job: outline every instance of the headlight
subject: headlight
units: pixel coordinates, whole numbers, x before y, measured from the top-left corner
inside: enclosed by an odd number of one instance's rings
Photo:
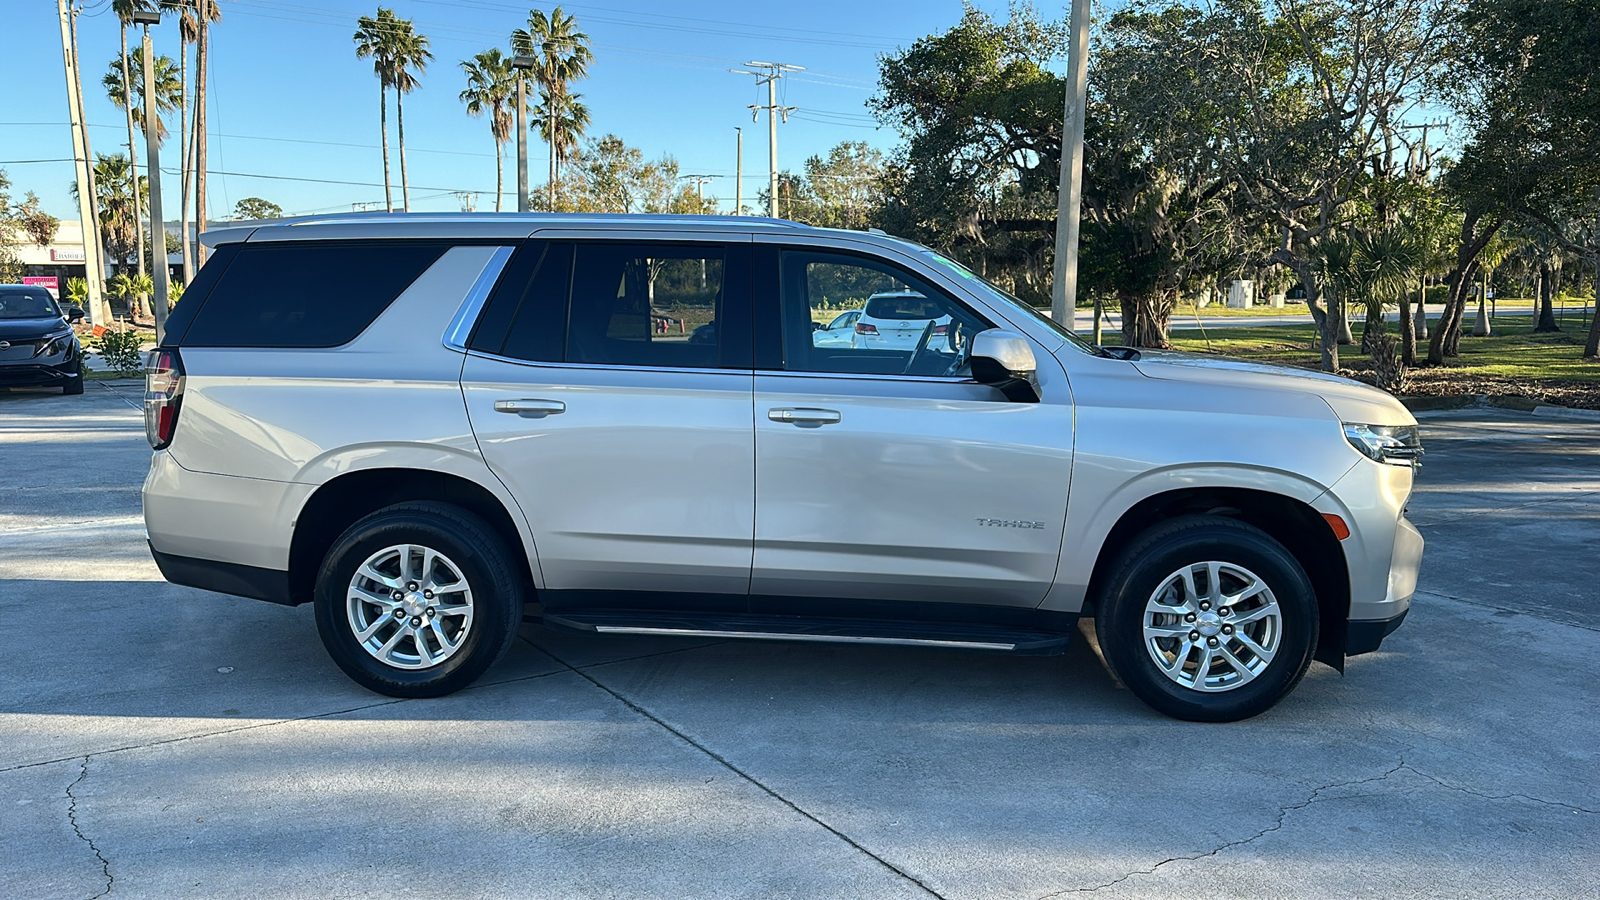
[[[1359,451],[1373,460],[1386,464],[1418,467],[1423,453],[1418,425],[1390,426],[1344,423],[1343,428],[1348,442]]]
[[[66,352],[72,345],[75,336],[71,332],[56,336],[43,345],[38,355],[47,357]]]

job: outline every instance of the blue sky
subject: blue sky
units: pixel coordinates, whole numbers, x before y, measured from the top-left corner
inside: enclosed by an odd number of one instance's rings
[[[682,173],[718,176],[705,190],[732,207],[736,126],[744,128],[744,195],[749,205],[766,179],[767,125],[752,123],[747,105],[767,100],[753,77],[728,73],[750,59],[805,65],[808,69],[783,82],[780,101],[801,110],[779,129],[779,168],[798,169],[805,158],[844,140],[864,140],[887,151],[898,139],[893,130],[876,128],[863,104],[875,88],[878,56],[957,23],[963,11],[959,0],[810,0],[804,3],[754,3],[725,0],[600,0],[563,4],[591,37],[596,57],[590,78],[575,86],[592,112],[591,137],[613,132],[654,158],[666,152],[678,159]],[[376,82],[369,62],[355,59],[351,37],[357,17],[374,11],[376,0],[222,0],[224,20],[212,30],[210,152],[212,217],[225,217],[239,198],[260,195],[292,213],[332,212],[383,199]],[[413,210],[459,210],[455,191],[479,191],[478,209],[493,209],[494,145],[485,120],[469,118],[456,96],[465,84],[457,62],[505,40],[511,29],[524,25],[529,5],[511,0],[392,0],[392,6],[431,39],[435,60],[423,77],[423,88],[406,99],[407,146]],[[56,216],[73,217],[72,163],[21,163],[72,157],[55,2],[4,0],[7,52],[0,55],[0,165],[12,178],[14,195],[31,189]],[[92,150],[112,153],[127,138],[122,113],[108,101],[98,81],[118,52],[118,28],[108,0],[85,0],[78,34]],[[177,26],[166,22],[154,32],[158,52],[177,57]],[[538,143],[529,144],[531,180],[541,184],[548,156]],[[507,206],[513,205],[514,157],[507,153]],[[1004,0],[985,0],[976,5],[1004,16]],[[176,167],[176,141],[169,141],[163,168]]]

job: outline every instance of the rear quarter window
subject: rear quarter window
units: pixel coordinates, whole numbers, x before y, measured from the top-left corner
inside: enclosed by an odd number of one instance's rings
[[[180,341],[184,346],[260,348],[328,348],[351,342],[451,246],[442,242],[384,241],[376,242],[265,243],[236,245],[237,249],[196,309]]]
[[[865,315],[877,319],[935,319],[945,314],[945,310],[938,304],[918,295],[906,295],[904,296],[878,297],[870,299],[864,309]]]

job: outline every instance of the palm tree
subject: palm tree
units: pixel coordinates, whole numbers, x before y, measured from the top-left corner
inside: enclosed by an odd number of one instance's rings
[[[148,10],[150,6],[149,0],[112,0],[112,10],[118,17],[120,28],[121,50],[119,58],[122,68],[122,83],[124,90],[121,105],[125,112],[127,133],[128,158],[130,165],[137,167],[137,158],[133,105],[128,93],[134,84],[128,66],[129,59],[127,33],[134,13]],[[136,197],[133,214],[139,271],[143,273],[143,235],[137,224],[142,216]]]
[[[131,267],[129,259],[131,254],[142,264],[142,242],[137,241],[141,230],[137,212],[147,195],[148,186],[145,178],[137,176],[136,168],[122,154],[108,155],[97,155],[93,173],[93,188],[96,194],[97,226],[110,260],[125,276]],[[75,200],[80,186],[74,181],[71,189]],[[136,179],[138,187],[137,195],[134,190]]]
[[[364,16],[358,19],[358,28],[353,37],[356,47],[356,54],[359,59],[372,58],[374,74],[378,77],[380,84],[380,126],[382,147],[386,209],[391,213],[393,209],[387,129],[387,94],[392,81],[391,35],[395,32],[397,19],[393,10],[379,6],[375,17]]]
[[[511,44],[515,54],[535,57],[538,61],[534,71],[535,80],[545,97],[558,97],[567,93],[568,83],[586,77],[593,56],[588,36],[578,29],[576,18],[565,14],[558,5],[548,16],[541,10],[535,9],[530,12],[527,28],[512,31]],[[557,159],[557,147],[551,140],[549,205],[554,208]],[[552,121],[560,109],[559,104],[547,103],[545,135],[553,138],[560,130]]]
[[[581,102],[581,94],[563,93],[553,96],[546,94],[541,88],[540,103],[533,111],[534,119],[540,123],[541,135],[552,148],[551,191],[550,204],[553,212],[559,199],[557,192],[559,184],[561,166],[569,160],[590,123],[590,116],[586,105]]]
[[[145,129],[145,94],[143,53],[141,48],[135,50],[127,57],[112,62],[102,82],[112,103],[119,106],[130,100],[133,104],[131,115],[140,130]],[[177,67],[170,57],[159,56],[153,61],[152,72],[155,82],[155,97],[158,118],[155,124],[154,139],[158,146],[162,145],[169,132],[165,124],[164,115],[180,108],[182,91]],[[124,81],[124,73],[131,68],[133,75],[131,92]]]
[[[397,133],[399,145],[402,185],[403,210],[409,212],[409,190],[404,141],[403,96],[420,87],[420,80],[411,73],[414,68],[418,76],[425,72],[427,63],[433,59],[433,54],[428,50],[429,38],[416,32],[410,20],[399,20],[400,29],[393,35],[393,42],[391,78],[396,92],[397,118]]]
[[[459,99],[466,104],[467,112],[475,118],[489,112],[491,130],[496,149],[496,188],[495,211],[502,211],[503,175],[502,147],[510,138],[513,125],[513,112],[507,104],[514,104],[515,84],[514,72],[509,61],[497,47],[479,53],[470,60],[461,60],[460,65],[467,78],[467,88],[459,93]]]
[[[217,0],[189,0],[194,4],[197,27],[196,39],[195,110],[191,151],[194,163],[195,190],[194,194],[196,231],[202,234],[206,229],[207,144],[206,117],[207,108],[206,99],[207,75],[209,57],[209,26],[221,20],[221,10]],[[197,265],[204,265],[207,252],[203,242],[194,248]]]

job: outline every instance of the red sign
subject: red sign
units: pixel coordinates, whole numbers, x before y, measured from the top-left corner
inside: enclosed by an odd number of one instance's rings
[[[59,299],[60,295],[58,278],[54,276],[25,276],[22,280],[24,284],[40,286],[46,288],[54,298]]]

